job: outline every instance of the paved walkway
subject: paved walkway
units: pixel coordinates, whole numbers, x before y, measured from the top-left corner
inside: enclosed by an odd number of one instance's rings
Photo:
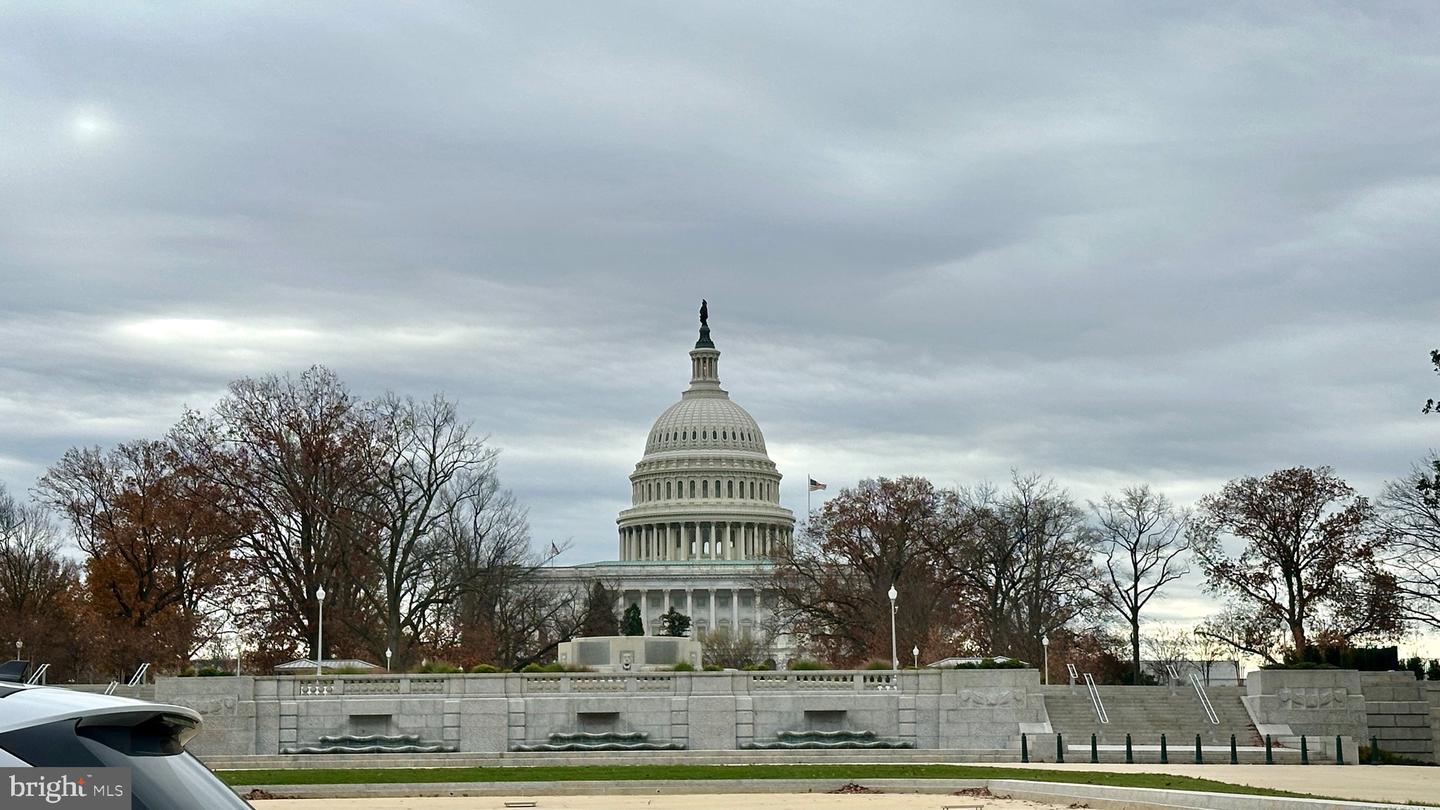
[[[1263,765],[1126,764],[1052,763],[1013,764],[1006,767],[1058,770],[1165,773],[1203,778],[1237,784],[1361,801],[1405,803],[1410,802],[1440,804],[1440,767],[1407,766]]]
[[[985,810],[1055,810],[1055,805],[977,797],[905,794],[745,794],[709,795],[688,795],[596,797],[592,796],[494,797],[382,799],[330,799],[254,801],[257,810],[430,810],[507,810],[506,802],[535,801],[534,810],[831,810],[938,810],[943,807],[978,808]]]
[[[1013,766],[1021,780],[1025,768],[1056,770],[1166,773],[1196,777],[1237,784],[1360,801],[1440,805],[1440,767],[1401,766],[1265,765],[1116,764],[1048,763]],[[760,793],[587,796],[535,796],[537,810],[629,810],[641,808],[661,808],[679,810],[756,810],[842,808],[861,810],[934,810],[949,805],[1012,809],[1052,806],[1024,802],[956,796],[899,793],[842,795],[793,793]],[[514,785],[516,795],[505,797],[488,796],[427,798],[308,799],[256,801],[257,810],[450,810],[505,810],[507,801],[525,800],[524,786]],[[643,783],[627,782],[626,786],[632,789]]]

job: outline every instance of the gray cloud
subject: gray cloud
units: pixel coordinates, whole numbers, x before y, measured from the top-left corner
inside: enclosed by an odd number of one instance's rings
[[[22,2],[0,10],[0,481],[22,491],[66,446],[158,434],[185,406],[208,407],[233,377],[329,363],[363,392],[445,390],[505,452],[503,466],[542,538],[575,539],[575,561],[613,554],[613,520],[650,422],[683,388],[695,302],[710,298],[727,387],[759,418],[786,478],[786,503],[803,508],[806,472],[841,485],[876,474],[925,473],[946,484],[1005,478],[1010,467],[1051,473],[1081,498],[1145,479],[1187,502],[1228,478],[1292,464],[1330,464],[1369,492],[1436,443],[1417,406],[1435,387],[1423,361],[1435,338],[1434,257],[1440,253],[1440,9],[1424,3],[1351,7],[902,4],[494,4],[117,6]]]

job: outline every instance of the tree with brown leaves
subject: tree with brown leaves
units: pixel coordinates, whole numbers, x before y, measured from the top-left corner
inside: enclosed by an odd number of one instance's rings
[[[39,491],[49,504],[67,518],[86,560],[85,588],[106,635],[101,659],[116,672],[128,671],[146,661],[162,669],[182,668],[227,618],[228,588],[240,526],[215,504],[221,499],[215,487],[197,476],[169,441],[133,441],[103,453],[99,448],[68,450],[39,482]]]
[[[272,657],[284,658],[312,648],[316,642],[319,611],[318,589],[325,587],[325,657],[334,651],[354,655],[366,651],[352,628],[378,625],[384,620],[361,595],[377,576],[359,550],[375,542],[373,524],[364,518],[364,501],[370,487],[372,432],[357,400],[333,371],[317,365],[297,377],[276,375],[236,380],[208,417],[191,412],[174,431],[192,466],[222,493],[219,503],[244,531],[239,546],[248,591],[240,611],[251,636]]]
[[[1285,653],[1297,659],[1304,658],[1314,643],[1348,644],[1354,641],[1394,638],[1404,629],[1394,579],[1379,564],[1390,540],[1376,523],[1374,507],[1328,468],[1297,467],[1230,481],[1218,492],[1201,500],[1188,537],[1211,592],[1228,600],[1228,620],[1208,624],[1201,632],[1214,634],[1236,648],[1278,663],[1280,647],[1264,641],[1273,630],[1283,631]],[[1227,542],[1242,546],[1235,555],[1226,550]]]
[[[949,635],[950,603],[938,579],[932,550],[944,543],[936,536],[945,531],[946,515],[953,505],[923,477],[868,480],[833,497],[792,546],[778,550],[773,576],[766,585],[778,599],[776,614],[813,652],[835,665],[850,665],[877,658],[890,659],[890,603],[887,594],[892,584],[898,592],[896,626],[900,647],[918,644],[928,650],[940,647],[938,639]]]

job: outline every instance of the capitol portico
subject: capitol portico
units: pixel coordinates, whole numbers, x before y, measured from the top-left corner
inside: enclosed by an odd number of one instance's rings
[[[718,629],[744,633],[764,629],[770,611],[763,585],[769,555],[793,541],[794,513],[778,504],[781,475],[767,453],[763,434],[754,418],[721,388],[718,368],[720,353],[709,335],[708,306],[702,305],[699,337],[690,353],[690,387],[652,424],[642,457],[630,476],[631,506],[618,514],[618,560],[552,570],[552,578],[577,583],[597,579],[618,590],[617,611],[639,604],[647,633],[655,633],[660,615],[674,608],[691,617],[696,633]],[[777,649],[789,645],[777,639]]]

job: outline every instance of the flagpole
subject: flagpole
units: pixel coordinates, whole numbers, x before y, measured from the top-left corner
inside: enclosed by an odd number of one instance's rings
[[[812,475],[807,472],[807,510],[805,523],[805,527],[808,531],[808,527],[812,509],[811,500],[813,493],[813,489],[810,482],[813,481]]]

